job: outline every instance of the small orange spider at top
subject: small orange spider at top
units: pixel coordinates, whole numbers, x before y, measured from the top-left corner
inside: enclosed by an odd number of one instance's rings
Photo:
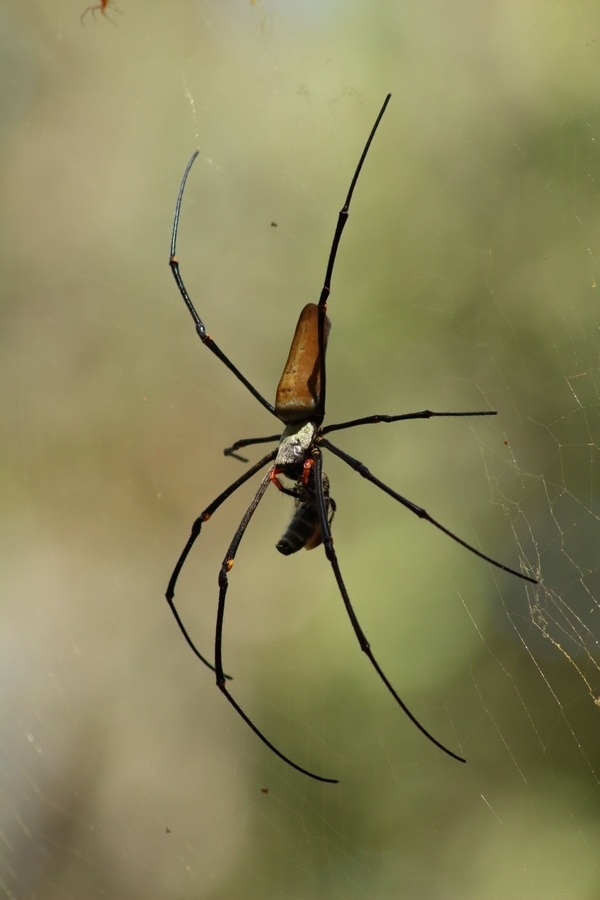
[[[122,14],[122,12],[109,0],[99,0],[99,2],[86,8],[80,17],[80,20],[83,24],[83,20],[86,14],[91,11],[94,18],[95,16],[95,12],[100,11],[101,15],[113,24],[116,24],[108,17],[107,12],[109,7],[117,13]]]

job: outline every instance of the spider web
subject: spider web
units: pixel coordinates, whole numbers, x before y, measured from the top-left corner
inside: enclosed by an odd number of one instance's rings
[[[4,83],[2,211],[3,301],[3,538],[1,895],[12,898],[440,898],[596,898],[600,891],[598,858],[599,608],[598,412],[599,14],[592,0],[445,4],[213,2],[118,4],[120,15],[79,18],[87,3],[33,1],[2,6]],[[200,145],[184,202],[178,251],[185,282],[214,339],[267,398],[272,398],[300,308],[318,297],[336,216],[369,129],[388,90],[394,93],[357,187],[332,283],[327,421],[418,410],[497,409],[496,418],[416,421],[340,432],[334,442],[482,552],[540,579],[536,587],[493,569],[404,510],[329,455],[324,462],[337,508],[332,531],[355,611],[385,672],[424,727],[467,759],[466,767],[444,757],[405,719],[360,652],[322,551],[282,558],[273,548],[290,518],[290,500],[269,490],[245,537],[231,574],[224,651],[234,695],[269,738],[300,764],[341,781],[337,786],[315,784],[282,765],[235,716],[181,638],[161,595],[194,516],[244,470],[220,451],[235,439],[276,431],[265,412],[199,343],[167,269],[167,251],[176,190],[187,158]],[[201,651],[212,653],[218,565],[253,492],[248,484],[208,522],[178,586],[177,605]]]

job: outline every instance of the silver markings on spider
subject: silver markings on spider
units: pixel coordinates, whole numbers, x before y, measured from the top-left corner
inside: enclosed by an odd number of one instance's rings
[[[463,758],[439,742],[413,715],[383,672],[357,619],[342,575],[333,543],[331,527],[336,505],[330,494],[330,482],[323,470],[323,449],[331,452],[364,478],[421,519],[425,520],[472,553],[499,569],[534,584],[536,580],[489,557],[446,528],[426,511],[381,481],[362,463],[329,441],[325,435],[357,426],[438,417],[470,417],[495,415],[497,411],[435,412],[430,410],[392,415],[378,414],[325,426],[326,374],[325,357],[330,328],[327,307],[337,250],[348,216],[353,193],[370,146],[390,99],[388,94],[372,128],[353,176],[345,202],[339,213],[318,304],[306,304],[300,315],[286,364],[278,386],[274,406],[261,395],[207,333],[183,282],[175,252],[182,199],[187,179],[198,152],[193,154],[184,171],[175,208],[169,264],[179,291],[195,324],[196,332],[201,340],[280,424],[278,433],[263,437],[241,439],[225,450],[225,455],[248,462],[238,451],[248,446],[277,442],[278,446],[249,468],[210,503],[193,523],[191,534],[178,560],[168,585],[166,598],[183,636],[196,656],[215,673],[217,686],[231,705],[261,741],[289,766],[317,781],[337,783],[336,779],[325,777],[303,768],[279,750],[260,730],[232,696],[223,666],[222,643],[228,579],[238,548],[253,514],[270,484],[294,499],[295,507],[288,529],[275,546],[284,555],[322,545],[360,647],[400,708],[425,737],[447,755],[463,763]],[[201,654],[192,640],[174,604],[175,587],[182,568],[204,524],[233,493],[267,466],[267,470],[227,549],[218,575],[218,598],[215,633],[214,664]],[[281,482],[281,475],[293,484],[291,488]]]

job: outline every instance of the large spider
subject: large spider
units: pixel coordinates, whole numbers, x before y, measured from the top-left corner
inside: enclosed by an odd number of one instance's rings
[[[434,412],[430,410],[394,415],[373,415],[324,427],[326,387],[325,355],[330,325],[326,312],[334,263],[355,187],[372,141],[390,99],[388,94],[371,131],[353,176],[345,202],[339,213],[318,305],[308,303],[301,312],[286,364],[277,389],[275,406],[268,402],[241,373],[207,333],[182,280],[176,255],[176,244],[182,198],[189,172],[199,151],[193,154],[184,171],[176,203],[169,263],[179,291],[195,323],[197,333],[204,345],[218,357],[282,426],[279,433],[263,437],[238,440],[223,452],[244,462],[248,461],[236,452],[245,446],[278,441],[278,445],[231,484],[197,517],[168,584],[166,599],[183,635],[196,656],[215,673],[218,688],[253,731],[276,755],[293,768],[318,781],[333,783],[338,781],[311,772],[291,760],[271,743],[240,707],[229,691],[222,661],[223,628],[228,579],[238,548],[253,514],[271,483],[295,500],[295,509],[290,524],[275,548],[285,555],[323,545],[358,642],[379,676],[405,714],[429,740],[448,755],[461,762],[465,760],[439,742],[411,713],[382,670],[358,621],[341,573],[331,534],[331,525],[336,506],[330,495],[329,480],[323,470],[322,450],[327,449],[366,479],[420,518],[424,519],[477,556],[500,569],[534,584],[536,580],[491,558],[466,542],[437,521],[424,509],[398,493],[374,476],[365,465],[331,443],[326,434],[362,425],[441,416],[456,417],[496,415],[494,410],[470,412]],[[187,631],[173,602],[176,584],[182,568],[204,524],[233,493],[267,465],[269,466],[227,549],[218,577],[219,593],[216,622],[214,666],[199,652]],[[293,483],[290,488],[281,482],[281,475]]]

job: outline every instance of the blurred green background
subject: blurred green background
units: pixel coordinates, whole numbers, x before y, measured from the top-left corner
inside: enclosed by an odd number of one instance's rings
[[[118,10],[79,21],[87,0],[5,0],[0,11],[1,70],[2,438],[2,743],[0,892],[18,898],[382,898],[591,900],[600,896],[598,598],[598,268],[600,212],[600,10],[595,2],[327,2],[118,0]],[[321,550],[284,559],[273,549],[291,514],[290,500],[269,490],[247,533],[231,576],[224,654],[236,697],[270,738],[299,763],[341,780],[339,786],[317,785],[286,767],[238,719],[183,641],[163,599],[165,585],[195,517],[243,468],[221,451],[236,438],[273,432],[272,419],[200,343],[167,268],[170,227],[179,179],[193,149],[202,148],[185,196],[178,250],[184,278],[209,331],[258,389],[272,400],[300,308],[318,297],[336,217],[367,135],[387,91],[394,94],[361,176],[334,275],[328,360],[328,422],[381,412],[496,408],[496,419],[411,422],[341,433],[336,442],[462,537],[510,565],[538,571],[543,585],[534,591],[463,550],[329,457],[327,468],[338,509],[333,533],[355,609],[382,666],[412,710],[439,739],[469,759],[465,767],[441,755],[406,721],[360,652]],[[218,567],[252,492],[252,484],[224,505],[205,531],[180,580],[178,606],[200,648],[212,653]]]

